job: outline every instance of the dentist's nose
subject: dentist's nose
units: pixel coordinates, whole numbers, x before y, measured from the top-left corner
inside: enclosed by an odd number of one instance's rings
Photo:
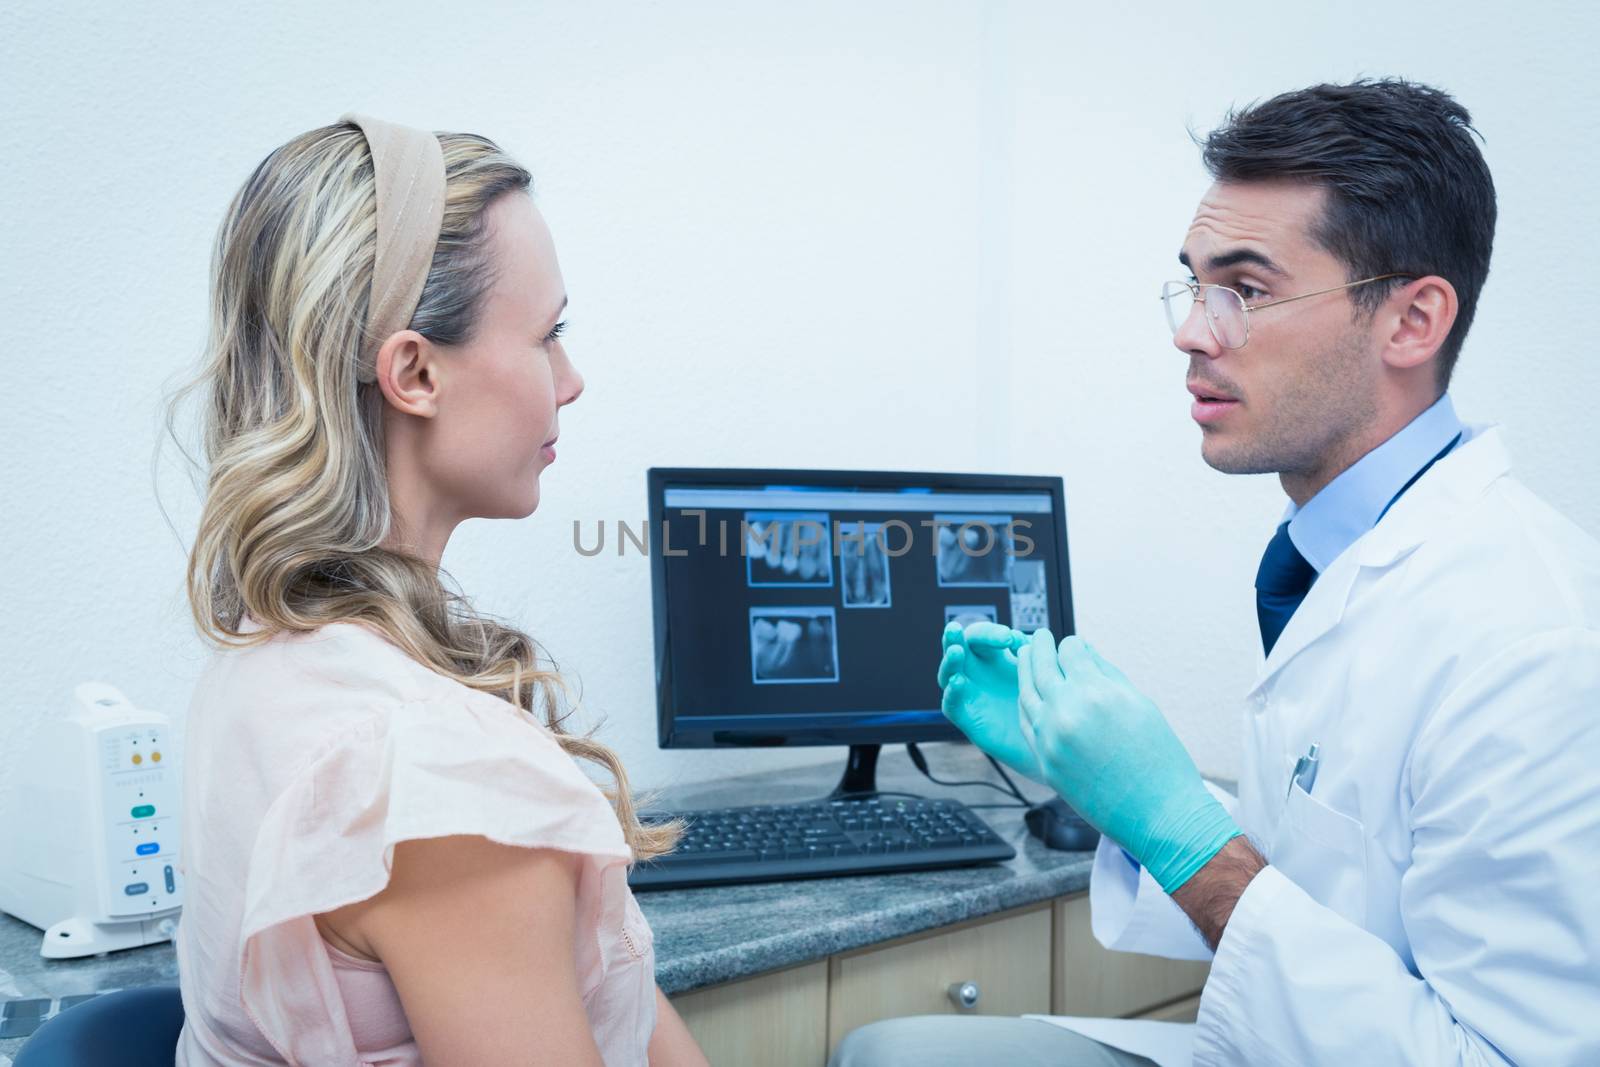
[[[1201,355],[1215,358],[1221,355],[1223,348],[1214,336],[1206,319],[1203,295],[1202,298],[1193,300],[1188,314],[1173,337],[1174,347],[1190,356]]]

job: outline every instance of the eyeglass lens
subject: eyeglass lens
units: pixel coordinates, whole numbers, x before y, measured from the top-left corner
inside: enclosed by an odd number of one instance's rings
[[[1214,338],[1222,347],[1233,348],[1243,347],[1247,338],[1247,315],[1241,299],[1233,290],[1219,286],[1207,286],[1202,288],[1205,318]],[[1193,291],[1190,286],[1180,282],[1169,282],[1164,286],[1162,296],[1169,325],[1175,336],[1192,313],[1194,300]]]

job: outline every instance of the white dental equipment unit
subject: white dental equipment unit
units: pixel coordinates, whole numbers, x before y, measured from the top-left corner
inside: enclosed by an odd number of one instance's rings
[[[6,754],[10,782],[0,793],[0,909],[43,930],[42,957],[73,958],[165,941],[175,933],[183,897],[179,858],[181,781],[176,739],[167,715],[137,709],[116,687],[88,681],[76,687],[68,711],[45,717],[16,751]]]

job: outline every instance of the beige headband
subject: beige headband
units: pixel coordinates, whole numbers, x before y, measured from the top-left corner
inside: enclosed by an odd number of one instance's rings
[[[365,135],[373,161],[376,190],[376,254],[362,351],[357,370],[357,380],[364,383],[376,380],[376,353],[388,336],[407,327],[414,315],[439,237],[445,201],[445,169],[441,145],[434,133],[347,111],[339,120],[357,124]]]

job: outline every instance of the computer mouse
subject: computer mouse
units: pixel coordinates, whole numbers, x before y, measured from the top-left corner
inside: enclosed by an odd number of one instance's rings
[[[1099,831],[1085,821],[1061,798],[1057,797],[1033,807],[1025,813],[1024,820],[1030,834],[1052,849],[1070,851],[1091,851],[1097,848],[1100,837]]]

